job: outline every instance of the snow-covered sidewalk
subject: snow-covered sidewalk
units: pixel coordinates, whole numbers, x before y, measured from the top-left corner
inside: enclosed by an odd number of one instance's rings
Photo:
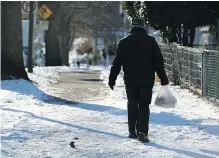
[[[47,158],[98,157],[125,157],[137,157],[153,158],[162,157],[173,158],[180,157],[206,158],[219,157],[219,108],[212,105],[185,90],[175,87],[170,87],[178,100],[178,104],[176,108],[172,109],[164,109],[154,106],[154,100],[160,86],[157,83],[154,88],[153,100],[151,106],[150,128],[149,137],[152,142],[145,144],[141,143],[136,140],[127,138],[128,133],[127,126],[127,117],[125,92],[122,79],[122,74],[118,79],[114,92],[105,86],[99,90],[105,92],[109,95],[97,96],[96,101],[83,102],[75,104],[70,102],[48,102],[44,100],[52,96],[59,89],[54,89],[51,83],[55,82],[58,75],[58,71],[66,71],[71,72],[73,68],[61,67],[53,68],[40,68],[34,69],[34,74],[28,74],[30,78],[39,84],[35,85],[22,80],[8,81],[2,81],[0,93],[1,117],[1,157],[5,158],[10,157],[20,157],[25,158],[40,157]],[[107,84],[109,69],[102,69],[100,78]],[[71,141],[75,141],[75,148],[71,148],[69,144]],[[96,67],[95,69],[101,70]]]

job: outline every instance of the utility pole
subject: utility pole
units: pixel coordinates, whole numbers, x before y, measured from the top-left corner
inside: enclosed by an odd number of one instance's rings
[[[29,31],[28,46],[28,72],[31,73],[33,72],[33,67],[32,58],[32,54],[33,48],[32,50],[33,46],[33,21],[34,23],[33,18],[33,8],[34,2],[32,1],[29,2],[30,6],[29,19]]]

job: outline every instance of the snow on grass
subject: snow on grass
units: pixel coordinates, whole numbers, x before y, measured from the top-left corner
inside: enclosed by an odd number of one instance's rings
[[[1,117],[1,157],[5,158],[10,157],[48,157],[59,158],[64,157],[68,158],[75,157],[147,157],[151,158],[163,157],[172,158],[179,157],[208,158],[219,157],[219,129],[218,108],[190,93],[186,90],[171,86],[171,89],[178,100],[178,105],[172,109],[163,109],[154,105],[154,100],[160,87],[158,83],[154,86],[153,99],[151,106],[150,129],[149,136],[151,143],[143,144],[135,140],[127,138],[128,131],[127,126],[126,96],[122,78],[122,74],[118,77],[117,84],[114,91],[109,90],[109,88],[104,87],[100,90],[109,92],[107,96],[97,97],[102,99],[87,102],[75,103],[70,101],[66,102],[60,98],[56,101],[50,102],[47,100],[52,98],[52,93],[59,90],[53,88],[51,84],[58,79],[59,72],[87,71],[85,68],[80,69],[64,67],[59,67],[39,68],[34,68],[34,73],[28,75],[37,85],[21,80],[2,81],[0,93]],[[102,67],[92,67],[89,71],[102,70],[100,77],[106,85],[108,81],[109,70]],[[74,140],[76,148],[70,148],[69,143]]]

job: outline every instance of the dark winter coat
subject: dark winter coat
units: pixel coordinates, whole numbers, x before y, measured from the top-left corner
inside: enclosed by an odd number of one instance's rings
[[[169,83],[164,68],[163,57],[156,41],[154,37],[149,36],[144,28],[138,27],[133,27],[130,32],[129,35],[121,39],[117,49],[116,56],[112,64],[109,79],[109,85],[114,86],[118,75],[121,69],[121,65],[123,67],[124,75],[124,81],[127,86],[135,86],[139,87],[146,86],[153,87],[155,78],[155,71],[161,80],[161,85],[166,85]]]

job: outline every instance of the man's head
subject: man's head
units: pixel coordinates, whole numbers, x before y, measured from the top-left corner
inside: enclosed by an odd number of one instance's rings
[[[143,27],[144,28],[145,27],[144,23],[144,19],[143,19],[139,17],[136,17],[132,18],[132,27]]]

